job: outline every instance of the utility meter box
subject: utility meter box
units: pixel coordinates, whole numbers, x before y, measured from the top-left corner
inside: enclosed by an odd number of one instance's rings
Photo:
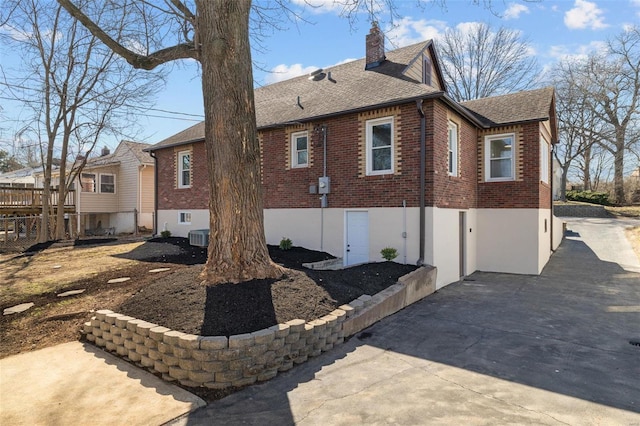
[[[319,178],[318,189],[318,194],[329,194],[330,192],[330,178],[328,177],[321,177]]]

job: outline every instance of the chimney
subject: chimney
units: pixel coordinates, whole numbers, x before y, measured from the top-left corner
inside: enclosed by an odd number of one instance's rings
[[[101,151],[101,156],[106,156],[110,154],[110,149],[106,146],[104,146]]]
[[[365,70],[374,68],[380,65],[385,59],[384,39],[384,35],[380,30],[376,21],[373,21],[370,33],[366,35],[366,63]]]

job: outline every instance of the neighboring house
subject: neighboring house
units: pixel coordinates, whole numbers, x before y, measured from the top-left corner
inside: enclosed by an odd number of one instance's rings
[[[4,187],[23,188],[33,188],[35,185],[35,180],[34,173],[35,173],[42,168],[34,168],[29,167],[13,171],[0,174],[0,186]]]
[[[155,180],[154,162],[149,153],[142,151],[151,145],[123,140],[112,154],[107,148],[102,150],[101,156],[89,159],[79,176],[75,180],[72,187],[76,189],[76,210],[79,214],[79,229],[90,232],[109,229],[119,233],[134,233],[136,221],[138,226],[152,229],[155,198],[154,184]],[[59,181],[59,173],[53,172],[52,184],[57,185]],[[42,174],[37,174],[38,186],[42,186]]]
[[[345,265],[382,260],[380,250],[386,246],[398,249],[398,262],[431,264],[438,268],[437,286],[456,281],[476,270],[531,274],[539,274],[560,241],[562,230],[551,211],[550,151],[557,138],[554,90],[549,88],[459,103],[448,97],[435,51],[431,40],[385,53],[383,36],[375,25],[367,37],[366,58],[254,90],[261,152],[266,242],[276,244],[286,236],[296,245],[328,252],[344,259]],[[157,162],[157,225],[177,236],[187,236],[190,230],[208,228],[208,187],[203,122],[164,140],[150,148]]]

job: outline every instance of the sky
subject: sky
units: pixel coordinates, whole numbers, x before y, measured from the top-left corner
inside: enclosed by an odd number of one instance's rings
[[[385,48],[390,50],[432,38],[437,43],[438,37],[449,28],[457,27],[463,30],[478,22],[489,23],[495,30],[501,26],[518,31],[528,40],[533,54],[543,69],[548,69],[554,62],[569,56],[580,56],[602,47],[605,40],[622,32],[626,26],[640,24],[640,0],[551,0],[529,1],[491,0],[491,11],[484,6],[487,0],[480,0],[478,7],[467,0],[446,0],[444,8],[439,1],[422,0],[420,7],[417,0],[395,0],[400,18],[391,27],[387,15],[381,14],[378,19],[386,37]],[[253,45],[254,81],[256,87],[305,74],[317,69],[364,57],[365,53],[365,37],[370,27],[370,17],[365,14],[359,15],[355,24],[340,16],[341,10],[333,5],[333,1],[315,0],[290,0],[291,7],[299,11],[302,19],[282,24],[283,28],[264,39],[260,49]],[[199,70],[195,61],[189,60],[172,69],[165,88],[160,93],[152,110],[137,117],[144,132],[136,137],[138,141],[154,144],[200,121],[203,117],[203,106]],[[20,106],[2,101],[2,114],[10,120],[16,116]],[[10,139],[18,124],[7,126],[5,121],[0,141]],[[0,56],[0,64],[18,60],[17,53],[7,53],[16,57]],[[117,146],[118,140],[104,140],[100,145]],[[268,3],[269,0],[255,0],[256,3]]]

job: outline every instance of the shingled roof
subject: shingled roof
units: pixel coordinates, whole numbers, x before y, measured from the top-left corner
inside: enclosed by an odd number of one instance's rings
[[[553,103],[554,91],[553,87],[548,87],[542,89],[526,91],[462,102],[460,104],[474,114],[478,120],[480,120],[484,126],[489,127],[532,121],[542,121],[551,119],[550,114]]]
[[[433,49],[431,40],[386,52],[386,61],[376,68],[365,70],[365,58],[323,69],[326,77],[316,82],[305,75],[255,89],[256,120],[258,129],[274,127],[355,111],[363,110],[382,105],[390,105],[430,96],[442,96],[443,92],[407,76],[405,70],[427,49]],[[204,140],[204,122],[201,122],[154,145],[151,150],[169,146],[178,145]]]

